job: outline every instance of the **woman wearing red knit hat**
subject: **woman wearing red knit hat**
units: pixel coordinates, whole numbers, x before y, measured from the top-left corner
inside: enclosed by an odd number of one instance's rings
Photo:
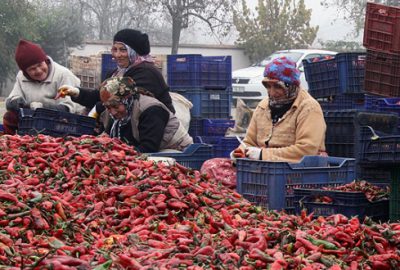
[[[21,108],[29,108],[34,109],[43,107],[46,108],[75,113],[77,106],[70,98],[59,100],[55,100],[58,88],[62,85],[67,84],[79,86],[81,81],[69,70],[53,61],[43,50],[39,45],[23,39],[19,41],[16,49],[15,58],[17,64],[20,70],[16,77],[16,81],[11,92],[5,101],[7,111],[3,118],[3,123],[5,134],[15,134],[18,124],[18,110]]]

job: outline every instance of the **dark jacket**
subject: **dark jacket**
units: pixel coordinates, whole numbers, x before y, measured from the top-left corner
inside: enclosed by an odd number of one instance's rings
[[[130,122],[122,127],[117,127],[117,131],[114,135],[118,134],[119,138],[127,143],[136,147],[141,152],[146,153],[157,152],[166,149],[173,149],[181,151],[190,144],[194,143],[193,141],[176,116],[176,115],[169,111],[168,108],[155,98],[143,95],[139,95],[133,102]],[[111,132],[113,121],[109,113],[105,112],[100,117],[105,128],[106,133],[112,135]]]
[[[169,93],[169,88],[164,79],[161,73],[155,65],[147,62],[143,62],[128,70],[124,75],[124,76],[132,78],[136,83],[136,85],[145,89],[153,94],[155,98],[162,102],[172,113],[175,113],[175,110],[173,106],[171,97]],[[100,100],[100,94],[98,90],[89,89],[85,88],[80,88],[80,93],[78,97],[72,98],[73,101],[78,103],[86,107],[91,108],[97,104]],[[111,77],[115,70],[108,74],[107,78]]]

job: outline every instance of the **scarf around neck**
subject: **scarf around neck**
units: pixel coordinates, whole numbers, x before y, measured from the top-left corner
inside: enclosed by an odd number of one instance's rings
[[[138,55],[136,51],[129,46],[122,42],[117,42],[123,44],[126,48],[128,52],[129,64],[127,67],[121,67],[117,66],[117,70],[114,72],[112,76],[118,76],[122,77],[129,69],[143,62],[154,63],[154,61],[151,55],[150,54],[144,55]]]
[[[134,101],[135,95],[131,95],[130,97],[125,99],[121,100],[121,103],[125,105],[127,111],[127,115],[123,118],[122,119],[118,119],[114,118],[110,113],[110,117],[112,118],[113,122],[110,132],[110,137],[113,138],[115,137],[121,139],[121,128],[129,123],[131,119],[133,107],[133,103]]]

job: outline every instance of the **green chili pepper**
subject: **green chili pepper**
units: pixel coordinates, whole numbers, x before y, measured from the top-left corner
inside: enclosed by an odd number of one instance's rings
[[[331,250],[336,250],[339,248],[334,244],[324,240],[315,239],[309,236],[306,238],[313,244],[317,246],[323,245],[324,247],[325,248]]]
[[[109,260],[104,263],[95,267],[94,270],[107,270],[111,267],[112,263],[112,260]]]

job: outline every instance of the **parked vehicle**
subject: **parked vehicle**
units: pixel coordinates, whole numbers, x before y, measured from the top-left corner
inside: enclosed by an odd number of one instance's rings
[[[268,94],[261,82],[263,78],[263,73],[265,65],[272,60],[278,57],[285,56],[296,62],[297,66],[301,72],[301,85],[304,89],[308,89],[308,85],[305,78],[302,60],[305,59],[335,55],[337,52],[323,50],[307,49],[295,49],[291,50],[285,50],[277,51],[272,54],[260,62],[246,68],[237,70],[232,72],[233,102],[235,106],[237,98],[242,99],[245,103],[251,107],[255,107],[258,102]]]

